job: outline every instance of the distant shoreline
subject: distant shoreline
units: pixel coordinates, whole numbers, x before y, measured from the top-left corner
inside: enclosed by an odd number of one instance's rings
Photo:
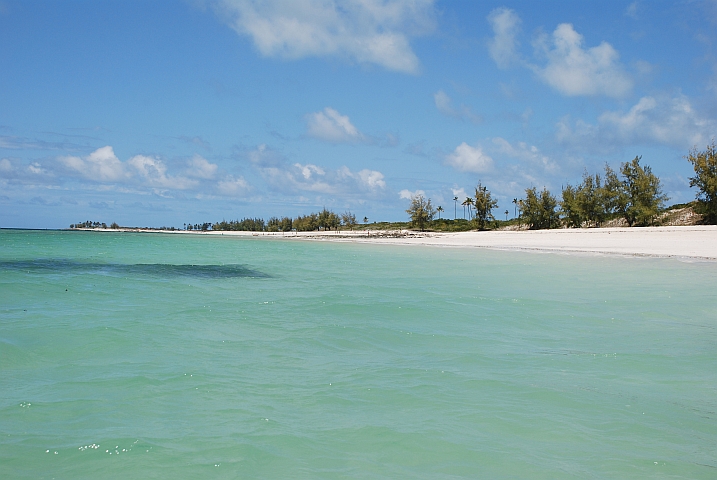
[[[153,233],[248,237],[292,240],[346,242],[391,245],[410,245],[490,249],[569,254],[592,254],[672,258],[717,261],[717,225],[700,226],[624,227],[541,230],[515,231],[478,231],[447,233],[439,232],[421,232],[406,230],[374,230],[290,232],[212,231],[133,229],[71,229],[76,231]]]

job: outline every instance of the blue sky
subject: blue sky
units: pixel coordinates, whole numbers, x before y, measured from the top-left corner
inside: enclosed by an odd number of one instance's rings
[[[175,1],[0,1],[0,227],[57,228],[88,219],[127,225],[168,226],[242,218],[305,214],[324,207],[375,220],[405,220],[409,195],[422,192],[453,217],[453,197],[466,198],[480,180],[499,199],[499,212],[513,211],[512,199],[522,197],[527,187],[547,187],[558,195],[562,184],[579,182],[584,170],[599,171],[606,162],[614,168],[638,155],[661,179],[672,204],[691,200],[690,166],[683,158],[693,146],[704,148],[717,132],[717,1],[489,2],[411,0]]]

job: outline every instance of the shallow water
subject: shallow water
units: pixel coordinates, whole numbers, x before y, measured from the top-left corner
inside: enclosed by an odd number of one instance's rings
[[[407,247],[181,235],[1,230],[0,235],[0,477],[5,478],[606,478],[716,478],[717,460],[717,263],[686,263],[668,259],[574,256],[466,249]]]

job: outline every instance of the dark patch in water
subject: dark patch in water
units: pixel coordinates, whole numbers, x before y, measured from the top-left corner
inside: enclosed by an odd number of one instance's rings
[[[37,260],[13,261],[0,261],[0,270],[25,271],[29,273],[48,273],[63,274],[67,273],[84,274],[102,274],[115,276],[142,275],[165,278],[182,277],[190,277],[211,279],[242,278],[246,277],[255,278],[270,278],[270,275],[249,268],[243,265],[234,264],[216,265],[185,265],[163,264],[129,264],[81,262],[63,259],[39,259]]]

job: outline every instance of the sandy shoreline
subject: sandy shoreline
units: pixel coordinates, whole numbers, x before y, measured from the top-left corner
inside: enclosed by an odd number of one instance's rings
[[[679,257],[688,259],[717,260],[717,226],[690,226],[577,229],[567,229],[528,231],[497,231],[444,233],[401,231],[378,231],[370,230],[314,232],[259,232],[213,231],[206,232],[192,231],[118,230],[178,234],[237,236],[246,237],[314,241],[331,241],[396,245],[413,245],[531,251],[544,252],[663,257]]]

